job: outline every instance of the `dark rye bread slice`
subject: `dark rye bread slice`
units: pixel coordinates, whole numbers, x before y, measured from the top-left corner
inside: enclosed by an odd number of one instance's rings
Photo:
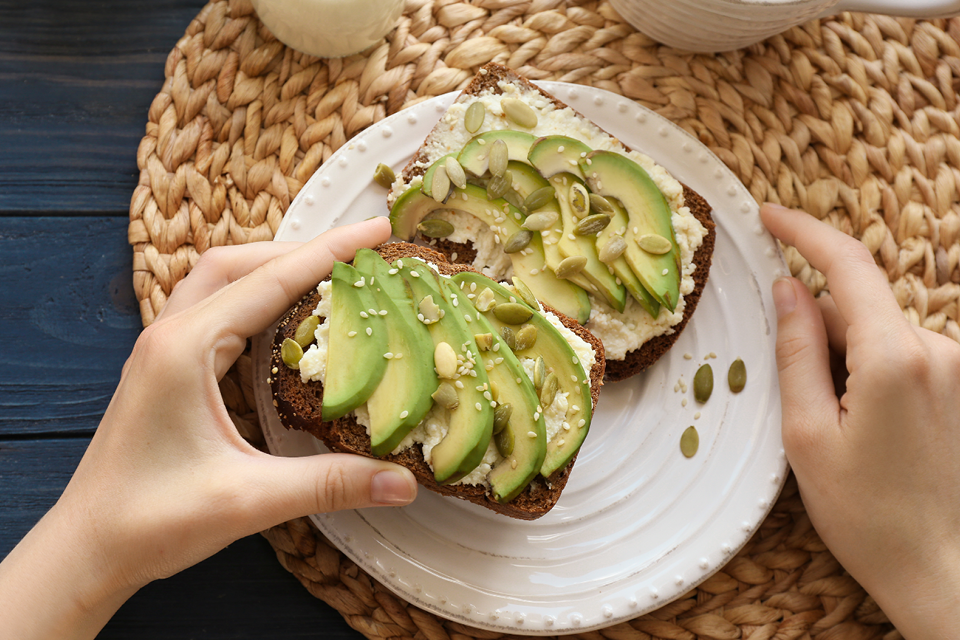
[[[285,366],[280,357],[280,346],[285,338],[292,338],[300,321],[312,314],[319,301],[319,295],[314,289],[292,308],[280,322],[272,349],[271,384],[274,399],[281,422],[286,428],[304,431],[320,439],[331,451],[351,453],[372,457],[369,437],[364,426],[357,423],[352,415],[330,422],[321,421],[323,387],[319,382],[302,383],[299,372]],[[539,518],[555,505],[565,486],[576,458],[545,481],[539,476],[518,496],[508,504],[501,504],[492,499],[482,485],[440,485],[434,480],[432,471],[423,457],[420,446],[416,445],[395,455],[390,454],[382,458],[399,464],[411,470],[421,485],[442,495],[464,499],[510,517],[527,520]],[[474,270],[468,266],[449,262],[441,253],[422,246],[399,242],[380,245],[376,250],[388,262],[403,258],[418,257],[437,266],[440,272],[447,275]],[[546,306],[561,322],[593,347],[598,357],[591,371],[591,395],[594,408],[597,404],[604,375],[603,347],[599,340],[575,321]]]
[[[667,333],[654,338],[632,352],[628,352],[623,360],[606,360],[606,380],[614,382],[634,376],[650,366],[672,347],[679,337],[696,308],[707,281],[716,239],[715,224],[711,215],[711,207],[704,198],[687,186],[683,184],[684,202],[691,212],[708,231],[699,249],[695,252],[693,261],[696,266],[693,276],[695,283],[694,291],[684,296],[685,303],[683,319]],[[526,89],[536,91],[551,101],[559,109],[572,108],[510,69],[495,63],[485,65],[458,97],[458,101],[488,90],[500,93],[498,82],[505,81],[518,84]],[[472,264],[478,254],[471,243],[456,243],[441,239],[437,240],[419,237],[420,241],[424,242],[443,254],[452,262]],[[405,167],[402,174],[406,183],[424,174],[429,159],[426,152],[427,144],[433,135],[443,135],[435,128],[415,155]],[[579,117],[588,120],[585,116],[575,111]]]

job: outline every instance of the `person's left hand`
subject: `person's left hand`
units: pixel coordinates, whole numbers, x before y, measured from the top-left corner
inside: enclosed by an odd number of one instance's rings
[[[87,451],[59,502],[0,566],[0,599],[8,613],[16,610],[7,595],[29,608],[30,587],[11,590],[11,579],[29,558],[50,564],[50,557],[57,558],[58,570],[72,578],[64,592],[64,575],[56,578],[62,590],[80,610],[94,635],[125,598],[150,581],[171,575],[215,553],[233,541],[299,516],[341,509],[406,504],[415,497],[417,485],[410,471],[389,463],[345,454],[330,454],[298,458],[278,458],[256,450],[241,438],[229,417],[217,384],[246,346],[246,339],[263,331],[330,272],[334,260],[351,261],[358,247],[373,247],[389,238],[390,227],[383,217],[359,224],[335,229],[302,246],[278,243],[261,243],[207,251],[191,274],[177,286],[157,320],[142,333],[124,369],[116,392]],[[85,637],[75,618],[68,633],[63,626],[45,627],[44,637]],[[31,627],[5,627],[0,613],[0,636],[26,638]],[[43,544],[63,545],[68,539],[69,561]],[[33,597],[45,597],[48,612],[52,604],[41,588]]]

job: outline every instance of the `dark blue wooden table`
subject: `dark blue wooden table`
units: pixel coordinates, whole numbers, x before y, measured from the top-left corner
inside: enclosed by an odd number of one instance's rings
[[[121,368],[142,327],[131,283],[131,250],[126,241],[129,198],[137,182],[136,150],[145,126],[148,107],[161,88],[165,58],[205,0],[0,0],[0,559],[5,555],[58,498],[87,446],[119,378]],[[336,611],[309,595],[277,562],[269,544],[258,535],[243,540],[190,570],[142,589],[118,613],[99,636],[104,639],[295,638],[310,637],[361,638]]]

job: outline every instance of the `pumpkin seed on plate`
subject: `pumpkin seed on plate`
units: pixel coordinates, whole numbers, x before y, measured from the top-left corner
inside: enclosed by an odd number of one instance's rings
[[[543,211],[545,212],[536,213],[529,215],[522,224],[523,228],[535,231],[542,231],[548,229],[552,229],[555,225],[559,218],[559,213],[555,211]]]
[[[541,407],[545,410],[553,403],[559,388],[559,383],[557,377],[554,373],[549,373],[546,377],[540,390],[539,398]]]
[[[422,220],[417,226],[417,229],[425,236],[431,238],[443,238],[449,236],[454,232],[454,228],[453,224],[445,220],[437,218],[430,218]]]
[[[444,162],[444,168],[449,179],[457,188],[464,188],[467,183],[466,173],[455,157],[449,156]]]
[[[509,429],[503,429],[493,437],[497,449],[501,456],[506,457],[510,456],[513,452],[515,444],[513,432]]]
[[[515,190],[511,188],[501,197],[513,206],[518,209],[525,212],[524,202],[520,195]]]
[[[636,241],[640,248],[651,254],[660,255],[668,253],[672,247],[670,240],[657,234],[645,234],[638,237]]]
[[[504,244],[503,247],[503,251],[508,254],[517,252],[527,247],[530,243],[532,239],[532,232],[525,229],[521,229],[510,236]]]
[[[440,166],[433,174],[431,185],[431,196],[436,201],[442,203],[446,200],[449,195],[451,186],[451,182],[447,174],[445,167]]]
[[[497,406],[494,412],[494,425],[493,434],[499,434],[507,425],[512,415],[512,405],[509,403],[505,403]]]
[[[503,175],[492,177],[487,183],[486,190],[488,199],[495,200],[503,197],[512,187],[512,174],[508,169]]]
[[[591,211],[600,214],[608,214],[612,215],[614,211],[613,207],[607,199],[599,194],[591,193],[589,197]]]
[[[288,368],[299,370],[299,363],[303,356],[303,351],[301,346],[294,340],[287,338],[281,343],[281,359]]]
[[[513,350],[516,348],[516,341],[515,334],[512,328],[504,326],[501,330],[501,336],[505,343]]]
[[[497,139],[492,143],[489,153],[488,167],[492,176],[502,176],[507,169],[509,158],[509,151],[505,142],[501,139]]]
[[[694,426],[690,426],[682,433],[680,440],[680,448],[681,452],[685,457],[690,458],[696,454],[699,446],[699,436],[697,431]]]
[[[545,379],[547,375],[545,362],[542,356],[539,355],[535,363],[533,380],[535,388],[539,391],[542,387]]]
[[[385,188],[390,188],[396,178],[395,174],[391,167],[380,162],[376,167],[373,178],[377,184]]]
[[[586,216],[590,208],[589,199],[589,195],[585,187],[578,182],[573,182],[570,186],[568,193],[571,208],[574,214],[579,218]]]
[[[483,104],[479,100],[472,103],[467,109],[464,116],[464,125],[468,132],[472,134],[477,132],[482,125],[485,118],[485,109]]]
[[[454,386],[448,382],[442,382],[437,389],[431,396],[437,404],[449,410],[456,409],[459,405],[459,400],[457,392]]]
[[[738,393],[744,389],[747,376],[744,362],[738,358],[731,365],[728,372],[728,382],[731,392]]]
[[[586,256],[569,256],[571,257],[564,258],[558,265],[555,272],[558,278],[567,278],[580,272],[585,266],[587,262]]]
[[[528,105],[519,99],[511,98],[502,98],[500,104],[506,118],[515,124],[525,128],[531,129],[537,126],[538,120],[536,112]]]
[[[524,282],[518,276],[513,276],[512,279],[516,292],[522,301],[534,308],[539,308],[538,302],[534,294]]]
[[[694,377],[693,385],[694,389],[694,397],[696,401],[702,404],[708,400],[712,393],[714,381],[712,369],[709,364],[703,364],[697,371]]]
[[[530,193],[524,201],[524,205],[528,210],[533,211],[549,203],[556,198],[556,190],[551,186],[547,186],[538,189]]]
[[[574,229],[574,234],[580,236],[595,235],[607,227],[612,219],[610,215],[606,214],[593,214],[585,217],[577,223]]]
[[[537,328],[529,323],[520,328],[520,330],[516,332],[516,351],[522,351],[530,348],[535,345],[537,338]]]
[[[608,264],[614,261],[622,255],[626,249],[626,243],[622,236],[614,235],[600,249],[598,253],[598,257],[601,262]]]
[[[302,348],[306,348],[315,341],[315,332],[320,323],[318,316],[310,315],[299,324],[296,330],[294,339]]]
[[[533,316],[533,312],[526,304],[508,302],[504,302],[493,307],[493,312],[497,319],[505,323],[513,325],[520,325],[528,321]],[[516,348],[515,344],[512,348]]]

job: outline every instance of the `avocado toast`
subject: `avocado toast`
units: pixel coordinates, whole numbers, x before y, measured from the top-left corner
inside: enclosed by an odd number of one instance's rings
[[[493,63],[484,66],[444,115],[391,188],[388,198],[394,232],[400,239],[425,241],[455,262],[470,264],[493,278],[519,277],[539,299],[582,323],[604,343],[607,380],[622,380],[644,370],[670,348],[692,315],[707,279],[715,240],[715,230],[708,203],[649,158],[630,149],[565,104],[507,68]]]
[[[352,266],[337,262],[330,279],[305,297],[281,320],[273,345],[270,382],[281,422],[286,428],[306,431],[323,441],[333,451],[355,453],[396,462],[410,469],[424,486],[443,495],[459,497],[511,517],[534,520],[549,511],[559,498],[587,431],[603,380],[604,361],[602,344],[575,321],[531,299],[528,290],[494,282],[466,266],[449,262],[437,251],[406,243],[394,243],[358,252]]]

